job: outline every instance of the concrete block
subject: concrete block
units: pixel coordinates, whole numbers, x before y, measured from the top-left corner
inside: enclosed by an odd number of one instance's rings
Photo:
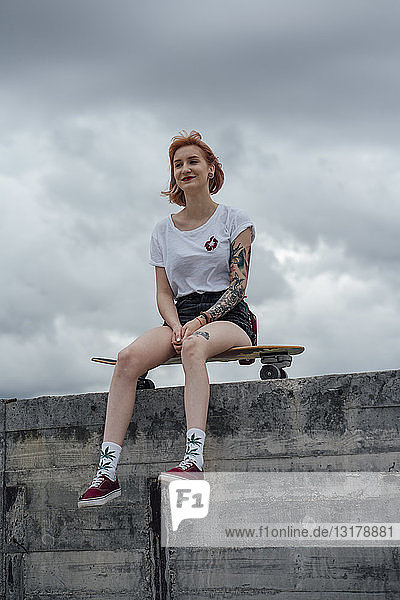
[[[158,529],[159,511],[155,481],[158,474],[183,458],[185,427],[182,387],[138,391],[133,418],[124,444],[118,472],[124,495],[104,507],[77,510],[77,498],[90,482],[97,468],[108,393],[97,393],[12,400],[0,402],[0,473],[4,494],[0,501],[3,528],[1,542],[4,574],[0,597],[6,600],[78,600],[150,599],[269,598],[280,600],[358,600],[399,598],[400,549],[387,547],[345,548],[161,548]],[[373,471],[400,472],[400,370],[371,373],[343,374],[297,379],[211,384],[205,455],[208,471]]]

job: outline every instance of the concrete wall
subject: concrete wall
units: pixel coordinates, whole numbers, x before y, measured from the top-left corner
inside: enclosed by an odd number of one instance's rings
[[[77,498],[94,476],[103,430],[107,393],[101,393],[4,401],[0,403],[1,471],[4,492],[0,505],[3,517],[1,543],[3,573],[0,597],[7,600],[36,600],[193,599],[228,598],[290,600],[359,600],[400,598],[400,548],[381,547],[353,548],[213,548],[207,549],[161,548],[159,541],[159,499],[156,476],[182,457],[185,435],[182,387],[138,391],[135,411],[120,460],[119,477],[124,495],[104,507],[77,510]],[[205,453],[208,471],[400,471],[400,370],[373,373],[323,376],[311,378],[212,385]]]

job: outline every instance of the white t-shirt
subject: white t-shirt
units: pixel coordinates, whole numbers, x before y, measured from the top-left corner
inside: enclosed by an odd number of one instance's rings
[[[227,289],[230,283],[230,250],[231,242],[246,228],[251,227],[251,240],[255,240],[255,226],[244,210],[222,204],[218,204],[216,209],[206,223],[195,229],[187,231],[182,231],[175,226],[170,215],[158,222],[153,229],[150,242],[150,265],[164,267],[167,277],[175,298],[195,292],[201,293],[211,291],[215,292]]]

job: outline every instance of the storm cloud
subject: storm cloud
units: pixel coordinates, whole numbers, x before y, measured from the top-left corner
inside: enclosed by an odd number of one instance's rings
[[[155,221],[178,209],[159,194],[168,184],[168,147],[171,137],[183,129],[200,131],[222,161],[227,181],[214,200],[245,209],[255,220],[257,235],[253,250],[247,300],[258,316],[261,342],[306,345],[306,353],[294,361],[291,376],[396,368],[400,349],[399,315],[399,207],[400,5],[394,0],[328,0],[183,2],[159,0],[147,2],[89,0],[68,2],[5,0],[0,8],[0,103],[1,293],[0,298],[1,398],[107,390],[112,370],[88,361],[93,354],[113,356],[142,332],[160,323],[156,307],[153,269],[148,263],[148,240]],[[209,364],[211,381],[247,380],[258,377],[258,366],[240,367],[236,364]],[[160,367],[151,375],[158,385],[183,384],[182,367]]]

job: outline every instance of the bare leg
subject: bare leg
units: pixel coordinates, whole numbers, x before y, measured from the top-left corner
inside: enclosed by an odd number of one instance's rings
[[[236,324],[226,321],[216,321],[202,327],[184,341],[182,347],[182,362],[185,374],[185,381],[184,398],[187,429],[194,427],[205,430],[207,418],[209,398],[209,380],[206,365],[206,359],[221,353],[234,346],[252,345],[248,335]]]
[[[102,445],[100,460],[96,475],[88,489],[78,498],[78,507],[93,506],[100,506],[121,495],[121,490],[116,473],[120,449],[110,443],[122,446],[133,411],[138,377],[150,369],[161,364],[176,354],[175,350],[171,342],[172,338],[172,330],[166,325],[147,331],[119,353],[112,380],[108,400],[103,442],[108,442]]]
[[[119,352],[111,383],[108,400],[104,433],[104,441],[114,442],[122,446],[132,415],[136,394],[137,381],[140,375],[164,362],[176,354],[171,342],[171,328],[164,326],[160,326],[146,332],[124,349]]]

